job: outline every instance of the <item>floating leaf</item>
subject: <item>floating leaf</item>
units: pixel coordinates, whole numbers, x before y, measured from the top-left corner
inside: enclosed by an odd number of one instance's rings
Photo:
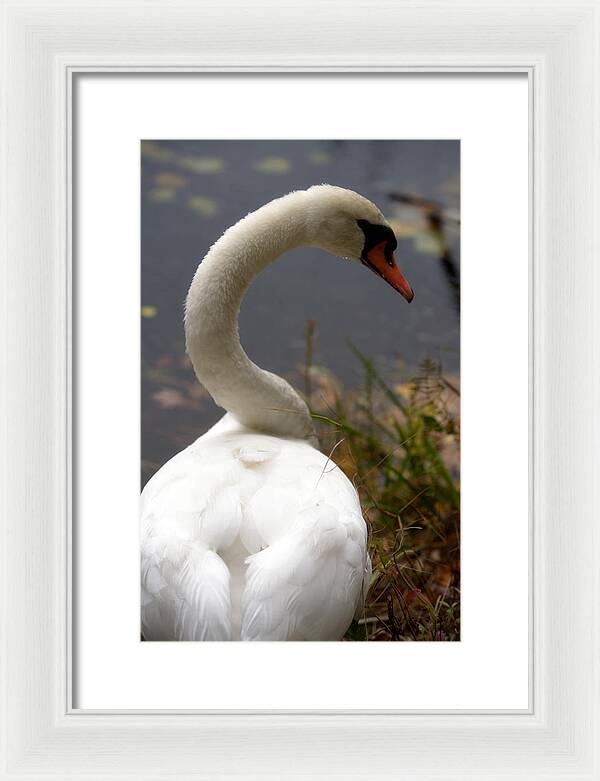
[[[151,159],[164,162],[172,160],[175,156],[175,154],[172,150],[165,147],[154,141],[141,141],[141,152],[142,156]]]
[[[155,188],[149,191],[148,196],[151,201],[158,202],[170,202],[176,199],[176,191],[171,188],[161,187],[159,188]]]
[[[316,165],[324,165],[329,164],[334,161],[329,153],[323,150],[313,150],[308,153],[307,157],[310,162]]]
[[[153,318],[157,315],[158,311],[157,307],[152,305],[144,305],[141,309],[141,313],[142,317],[147,318]]]
[[[167,409],[180,407],[186,405],[186,400],[182,393],[177,389],[165,387],[151,395],[154,402],[161,407]]]
[[[213,174],[220,173],[224,167],[224,163],[221,158],[213,157],[188,156],[180,159],[178,163],[180,166],[197,174]]]
[[[291,164],[289,160],[283,157],[271,156],[255,162],[253,166],[256,171],[267,174],[277,174],[279,175],[288,173],[291,169]]]
[[[213,216],[218,210],[217,204],[211,199],[205,196],[193,196],[188,199],[187,205],[190,209],[205,217]]]
[[[159,189],[176,189],[186,187],[189,181],[184,177],[175,173],[169,172],[161,172],[156,175],[155,180],[156,184]]]

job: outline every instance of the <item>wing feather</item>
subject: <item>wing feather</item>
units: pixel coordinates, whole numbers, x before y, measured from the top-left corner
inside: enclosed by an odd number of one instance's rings
[[[228,424],[209,433],[166,464],[145,487],[142,498],[142,623],[145,638],[155,640],[336,640],[342,638],[354,615],[360,615],[370,577],[366,527],[354,486],[332,462],[308,444],[236,429]]]
[[[147,539],[142,551],[142,631],[146,640],[227,640],[231,639],[229,572],[224,562],[214,551],[170,538]]]
[[[364,544],[361,550],[355,539],[355,525],[360,529],[355,518],[342,518],[338,509],[318,499],[299,512],[293,520],[292,530],[260,552],[254,554],[247,559],[248,569],[242,603],[242,640],[340,640],[351,621],[361,595],[366,554]]]

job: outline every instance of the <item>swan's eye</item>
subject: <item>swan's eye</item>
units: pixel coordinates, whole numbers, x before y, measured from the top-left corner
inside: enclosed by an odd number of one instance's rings
[[[388,225],[374,224],[366,220],[359,219],[357,222],[363,233],[365,238],[361,259],[364,261],[368,260],[368,253],[375,247],[383,245],[386,263],[392,268],[394,265],[394,252],[397,247],[397,241],[394,233]]]

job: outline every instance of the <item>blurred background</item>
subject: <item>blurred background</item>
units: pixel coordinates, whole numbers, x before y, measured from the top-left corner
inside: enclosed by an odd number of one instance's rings
[[[288,379],[310,401],[325,453],[335,447],[334,458],[356,484],[371,528],[374,580],[364,618],[350,629],[347,639],[404,640],[459,640],[459,483],[460,143],[456,141],[145,141],[141,143],[141,281],[142,351],[141,390],[142,432],[141,450],[142,486],[170,457],[194,441],[223,414],[197,382],[184,348],[183,305],[195,269],[212,243],[241,217],[276,197],[323,182],[353,189],[377,203],[398,236],[397,262],[416,293],[410,306],[391,288],[361,265],[345,263],[316,249],[297,248],[258,276],[245,298],[240,317],[241,342],[255,363]]]

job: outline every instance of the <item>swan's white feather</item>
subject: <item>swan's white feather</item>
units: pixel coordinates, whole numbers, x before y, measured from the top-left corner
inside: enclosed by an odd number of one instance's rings
[[[342,637],[356,612],[360,613],[371,570],[366,548],[367,532],[356,491],[348,479],[326,456],[304,441],[259,434],[245,428],[226,415],[218,425],[168,462],[149,482],[142,495],[142,622],[145,639],[212,640],[335,640]]]

